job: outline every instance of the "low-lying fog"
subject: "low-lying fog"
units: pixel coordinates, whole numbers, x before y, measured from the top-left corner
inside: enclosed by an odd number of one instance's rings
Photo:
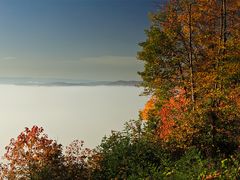
[[[95,86],[91,87],[83,86],[61,87],[31,86],[5,85],[0,85],[0,119],[1,123],[0,130],[1,134],[0,141],[0,155],[2,156],[5,151],[4,148],[9,142],[11,138],[16,138],[19,133],[24,130],[24,127],[31,127],[34,125],[42,126],[51,139],[56,139],[60,143],[64,145],[69,144],[72,140],[77,139],[84,140],[86,146],[92,148],[99,144],[103,136],[110,133],[113,130],[121,130],[125,122],[131,119],[138,119],[138,112],[144,105],[147,99],[146,97],[139,96],[143,89],[137,87],[107,86]]]

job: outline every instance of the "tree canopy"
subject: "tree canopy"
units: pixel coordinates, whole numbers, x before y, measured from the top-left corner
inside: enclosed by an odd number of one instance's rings
[[[240,121],[239,98],[240,52],[240,29],[239,2],[236,0],[229,1],[223,0],[219,1],[213,0],[196,0],[192,1],[182,0],[171,0],[165,8],[151,16],[152,25],[146,32],[147,38],[145,42],[140,43],[142,49],[138,54],[138,58],[144,62],[145,66],[144,71],[139,73],[143,80],[142,84],[145,88],[146,93],[151,94],[155,100],[154,106],[152,103],[149,113],[154,117],[159,119],[158,130],[162,139],[166,141],[172,140],[176,142],[177,147],[184,148],[194,145],[204,147],[203,151],[208,154],[213,154],[220,150],[225,153],[231,149],[233,150],[238,147],[240,129],[238,128]],[[149,107],[149,103],[147,103],[143,113],[145,120]],[[226,142],[221,142],[223,138]]]

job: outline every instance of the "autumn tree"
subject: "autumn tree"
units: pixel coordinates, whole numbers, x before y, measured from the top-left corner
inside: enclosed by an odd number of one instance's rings
[[[10,144],[6,148],[6,152],[4,156],[7,162],[4,167],[2,171],[3,173],[3,177],[10,179],[61,179],[64,171],[63,162],[62,148],[60,144],[53,140],[49,139],[47,135],[43,133],[43,129],[36,126],[33,126],[31,129],[27,128],[15,139],[11,139]]]
[[[40,180],[55,179],[68,180],[89,179],[90,177],[91,169],[88,161],[92,155],[92,150],[83,147],[83,141],[75,140],[69,145],[66,147],[66,151],[64,152],[61,144],[59,144],[54,140],[49,139],[47,135],[44,132],[43,128],[34,125],[31,129],[27,128],[15,139],[11,139],[10,144],[6,147],[5,160],[0,166],[0,174],[2,179],[6,178],[11,180],[20,179],[35,179]]]
[[[93,155],[92,150],[91,150],[88,148],[84,148],[84,142],[79,140],[74,140],[71,144],[66,147],[66,150],[64,156],[64,163],[67,168],[67,172],[69,179],[89,179],[91,176],[91,169],[90,165],[89,160]]]
[[[240,119],[238,101],[239,95],[240,53],[239,28],[240,24],[239,7],[239,2],[236,0],[229,1],[223,0],[219,1],[215,0],[171,0],[165,8],[156,13],[151,15],[152,26],[146,32],[147,40],[139,45],[143,48],[138,54],[138,58],[144,62],[145,68],[140,74],[143,80],[143,84],[146,93],[151,94],[156,100],[155,106],[157,110],[151,110],[159,119],[158,128],[162,135],[167,127],[171,129],[173,140],[178,141],[178,145],[186,145],[190,141],[192,145],[196,145],[203,148],[208,155],[212,155],[219,150],[228,154],[230,149],[236,149],[239,143],[239,125]],[[176,97],[176,89],[183,89],[185,93],[183,96],[188,103],[183,109],[187,108],[186,112],[178,112],[182,115],[175,113],[174,117],[172,112],[177,111],[178,107],[166,108],[166,102]],[[162,111],[165,111],[165,116],[160,116]],[[174,138],[173,134],[179,134]]]

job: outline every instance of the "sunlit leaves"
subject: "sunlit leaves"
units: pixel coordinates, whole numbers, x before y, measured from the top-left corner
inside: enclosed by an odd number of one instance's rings
[[[61,145],[54,141],[49,139],[47,135],[43,133],[43,129],[36,126],[33,126],[31,129],[27,128],[15,139],[11,139],[10,144],[6,148],[5,158],[8,162],[5,167],[5,177],[12,179],[26,177],[30,176],[30,177],[34,176],[44,170],[47,166],[51,165],[55,168],[60,168],[61,154]]]
[[[6,163],[3,163],[0,170],[1,178],[14,179],[62,179],[60,180],[69,179],[86,179],[89,177],[89,173],[91,169],[89,163],[89,159],[92,155],[92,151],[87,148],[83,148],[83,141],[75,140],[70,145],[66,147],[65,154],[63,151],[62,146],[55,141],[48,138],[47,134],[45,134],[43,128],[34,125],[31,129],[27,128],[15,139],[11,139],[10,144],[6,147],[5,160]]]
[[[239,4],[237,0],[228,1],[204,0],[187,1],[183,0],[170,0],[166,8],[150,16],[152,23],[150,29],[146,32],[147,40],[139,45],[143,48],[138,54],[138,58],[146,63],[144,71],[140,73],[143,79],[143,84],[149,91],[152,96],[141,113],[141,118],[150,121],[158,121],[157,126],[153,126],[160,139],[184,148],[191,145],[196,145],[208,154],[213,154],[220,151],[227,154],[226,146],[232,146],[232,150],[236,148],[236,144],[240,143],[240,132],[239,128],[240,120],[239,95],[240,61],[240,27]],[[184,92],[183,97],[176,97],[172,90],[180,87]]]

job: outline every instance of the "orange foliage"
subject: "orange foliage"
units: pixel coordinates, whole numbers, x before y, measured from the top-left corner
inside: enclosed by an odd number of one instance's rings
[[[185,98],[185,91],[181,89],[177,89],[178,93],[173,97],[172,97],[167,101],[165,103],[162,107],[158,114],[159,114],[161,121],[161,123],[158,130],[159,137],[164,140],[167,141],[172,131],[173,126],[176,125],[176,120],[180,120],[183,119],[184,115],[183,113],[187,111],[186,105],[188,104],[189,100]]]
[[[31,129],[27,128],[15,139],[11,139],[10,144],[6,148],[7,152],[5,153],[5,157],[8,162],[4,168],[4,176],[11,179],[19,179],[23,178],[26,174],[30,174],[31,170],[35,169],[37,171],[52,163],[55,163],[56,159],[54,158],[60,158],[62,149],[60,144],[57,144],[57,142],[49,139],[47,135],[43,133],[43,128],[35,126],[34,125]]]
[[[140,111],[140,115],[143,120],[148,120],[150,116],[148,115],[157,115],[157,113],[155,105],[157,101],[157,98],[154,96],[152,96],[147,102],[142,111]]]
[[[175,88],[173,92],[174,96],[164,102],[160,110],[156,109],[156,105],[158,101],[156,97],[155,96],[151,97],[149,101],[146,104],[144,108],[140,113],[142,119],[145,120],[149,120],[150,116],[160,117],[159,128],[157,129],[157,133],[160,138],[166,141],[167,141],[172,131],[172,127],[177,124],[175,123],[177,119],[178,120],[183,119],[184,114],[183,113],[187,111],[186,107],[189,102],[189,101],[185,96],[185,92],[183,89],[179,88]]]

